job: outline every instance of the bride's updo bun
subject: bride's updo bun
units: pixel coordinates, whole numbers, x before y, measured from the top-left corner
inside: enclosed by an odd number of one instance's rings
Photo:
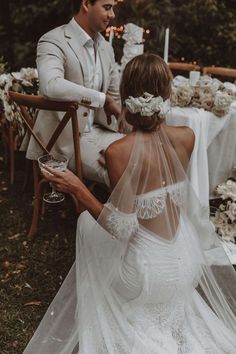
[[[120,90],[122,105],[126,106],[125,102],[130,96],[133,98],[138,98],[143,97],[147,93],[154,96],[154,98],[160,96],[164,101],[170,97],[171,89],[171,82],[172,76],[168,66],[161,57],[155,54],[146,53],[135,57],[127,64],[123,72],[120,86]],[[144,113],[140,114],[140,112],[135,113],[127,109],[125,113],[126,121],[136,129],[147,131],[151,131],[154,130],[163,122],[164,118],[161,112],[154,112],[150,115]]]

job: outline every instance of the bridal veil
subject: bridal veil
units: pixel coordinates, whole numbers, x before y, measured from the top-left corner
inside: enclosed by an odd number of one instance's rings
[[[99,219],[95,221],[87,211],[79,217],[77,229],[76,261],[31,340],[24,353],[59,354],[68,354],[75,353],[88,354],[155,353],[155,342],[149,334],[139,330],[134,322],[142,321],[142,316],[138,319],[132,319],[132,312],[149,304],[163,304],[166,298],[170,304],[179,292],[180,299],[185,296],[188,301],[197,294],[212,311],[214,315],[230,332],[236,344],[236,278],[235,273],[208,218],[200,204],[188,180],[186,173],[189,157],[180,161],[162,126],[157,131],[150,133],[141,133],[137,132],[128,165],[105,205]],[[161,262],[160,272],[164,272],[165,281],[160,288],[154,288],[150,263]],[[163,254],[163,247],[167,247],[170,256],[168,261],[162,262]],[[171,280],[179,263],[178,284]],[[142,235],[148,235],[153,243],[149,243]],[[181,237],[181,247],[173,248]],[[157,269],[156,278],[161,277]],[[156,241],[161,246],[155,246]],[[163,299],[161,294],[164,290]]]

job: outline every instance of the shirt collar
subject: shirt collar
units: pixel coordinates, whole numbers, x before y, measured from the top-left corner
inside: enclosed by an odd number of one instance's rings
[[[96,50],[97,50],[100,44],[104,39],[104,38],[99,32],[97,36],[94,41],[88,34],[76,21],[73,16],[71,23],[73,27],[76,32],[80,36],[81,44],[82,46],[87,45],[94,46]]]

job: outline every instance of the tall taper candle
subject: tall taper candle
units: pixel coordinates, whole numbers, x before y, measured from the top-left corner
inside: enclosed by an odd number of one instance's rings
[[[110,28],[109,38],[109,42],[112,46],[113,36],[114,38],[114,32],[113,27]]]
[[[168,59],[169,45],[169,28],[166,28],[165,33],[165,37],[164,52],[164,60],[167,64],[168,63]]]

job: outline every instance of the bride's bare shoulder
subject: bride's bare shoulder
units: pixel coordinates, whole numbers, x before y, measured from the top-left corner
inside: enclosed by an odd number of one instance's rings
[[[173,146],[179,146],[179,144],[183,145],[190,154],[191,154],[192,151],[194,147],[195,141],[195,135],[192,129],[186,126],[180,126],[176,127],[172,126],[166,126],[166,131],[169,138]]]
[[[106,165],[110,181],[111,187],[114,187],[123,173],[125,169],[127,166],[132,148],[134,140],[134,138],[133,134],[128,134],[128,135],[116,141],[109,145],[105,152],[105,157]]]
[[[109,145],[105,152],[105,154],[107,157],[115,155],[121,155],[122,158],[123,154],[128,155],[129,155],[130,151],[131,151],[134,140],[134,133],[133,135],[132,133],[125,136],[120,139],[115,141]]]

